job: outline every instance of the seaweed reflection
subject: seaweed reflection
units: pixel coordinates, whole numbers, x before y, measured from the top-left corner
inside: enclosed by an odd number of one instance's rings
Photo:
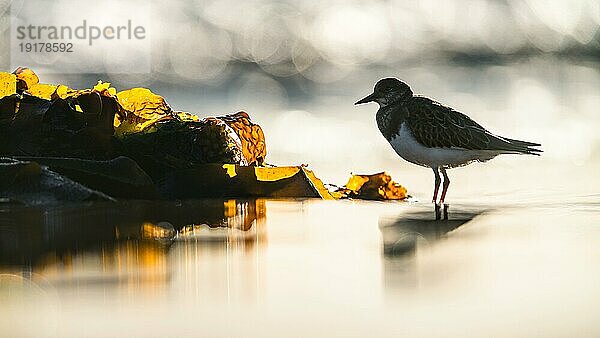
[[[8,272],[28,278],[38,275],[51,282],[54,286],[77,283],[88,285],[113,283],[130,285],[151,284],[166,284],[171,277],[169,260],[173,244],[177,241],[192,241],[210,250],[216,245],[230,246],[235,245],[250,248],[257,242],[266,238],[261,230],[266,216],[265,200],[199,200],[182,202],[161,202],[135,201],[119,203],[94,203],[53,208],[27,208],[19,206],[3,206],[0,210],[0,272]]]

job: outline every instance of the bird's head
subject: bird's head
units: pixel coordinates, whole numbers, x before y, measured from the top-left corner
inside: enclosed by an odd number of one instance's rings
[[[378,81],[375,86],[373,93],[355,103],[356,105],[371,102],[377,102],[382,107],[398,101],[406,100],[412,97],[413,93],[409,86],[405,83],[395,78],[385,78]]]

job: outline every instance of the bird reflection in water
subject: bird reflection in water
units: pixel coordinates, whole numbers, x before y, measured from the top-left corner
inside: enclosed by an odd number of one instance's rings
[[[417,286],[418,282],[416,273],[417,263],[415,257],[419,251],[446,237],[448,233],[460,227],[464,226],[483,211],[466,210],[459,207],[448,220],[432,220],[428,210],[406,213],[394,219],[384,218],[379,220],[379,227],[381,231],[383,240],[384,269],[385,273],[384,280],[386,290],[392,294],[399,290],[406,290],[407,286]]]

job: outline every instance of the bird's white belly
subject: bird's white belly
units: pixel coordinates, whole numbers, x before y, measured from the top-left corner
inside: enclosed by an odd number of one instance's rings
[[[449,168],[461,166],[468,164],[474,161],[486,161],[498,155],[496,152],[470,150],[459,148],[430,148],[418,143],[410,131],[407,125],[403,123],[397,136],[389,141],[397,154],[409,162],[423,166],[432,167],[442,167]]]

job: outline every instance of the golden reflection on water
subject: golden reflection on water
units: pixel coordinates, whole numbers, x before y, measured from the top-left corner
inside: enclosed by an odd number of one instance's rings
[[[7,247],[3,245],[0,284],[0,326],[13,336],[43,336],[55,331],[57,337],[104,336],[187,336],[191,335],[271,337],[301,336],[463,336],[467,327],[471,336],[484,336],[492,331],[500,336],[558,335],[595,336],[600,330],[592,319],[599,296],[600,271],[596,262],[600,255],[598,213],[557,205],[502,206],[452,205],[448,221],[434,221],[430,204],[341,201],[238,201],[197,202],[182,206],[168,218],[141,217],[111,225],[109,231],[85,229],[95,241],[78,242],[83,233],[47,219],[54,232],[30,225],[26,229],[10,228],[3,213],[0,241],[10,237],[22,242],[24,235],[34,238],[43,251],[30,253],[31,264],[8,264]],[[178,212],[210,207],[212,212],[196,214],[198,221],[176,222]],[[9,325],[26,314],[31,325]],[[65,222],[75,216],[66,211],[60,218]],[[167,220],[176,232],[171,238]]]
[[[173,276],[173,280],[178,286],[178,292],[186,295],[186,298],[198,301],[208,301],[229,304],[233,301],[259,301],[260,289],[264,288],[262,266],[262,260],[264,248],[267,243],[266,220],[267,210],[265,201],[260,199],[253,201],[243,201],[229,200],[224,202],[224,221],[220,227],[208,224],[197,224],[184,226],[178,233],[177,240],[171,251],[171,259],[178,267]]]
[[[228,256],[242,255],[246,257],[254,252],[257,245],[266,242],[265,220],[266,216],[266,202],[262,200],[232,200],[189,204],[176,212],[186,213],[190,208],[199,213],[198,221],[184,224],[173,224],[167,221],[153,222],[147,221],[142,211],[138,217],[123,218],[116,216],[112,222],[98,222],[97,215],[110,216],[112,205],[105,211],[101,205],[88,217],[68,209],[63,212],[55,209],[49,212],[55,216],[45,219],[39,215],[48,214],[48,210],[6,210],[7,219],[2,220],[15,228],[0,227],[0,238],[16,234],[18,242],[29,242],[29,247],[15,246],[14,251],[3,252],[1,258],[5,258],[4,262],[0,261],[0,271],[31,277],[33,281],[41,279],[67,287],[87,287],[91,285],[103,285],[108,288],[116,287],[132,293],[142,289],[158,294],[170,282],[172,275],[173,256],[179,257],[196,269],[202,266],[201,262],[215,262],[223,251]],[[93,228],[90,232],[80,229],[82,222],[89,222]],[[226,267],[231,268],[230,260],[226,260]],[[212,276],[209,270],[206,275]]]

